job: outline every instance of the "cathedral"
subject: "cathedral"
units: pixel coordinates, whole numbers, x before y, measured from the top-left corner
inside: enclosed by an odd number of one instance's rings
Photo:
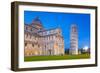
[[[64,55],[64,38],[63,40],[61,29],[58,27],[59,28],[49,29],[48,30],[43,27],[42,23],[39,18],[40,17],[35,17],[32,22],[31,24],[24,24],[24,55],[27,56],[40,56],[55,55]]]

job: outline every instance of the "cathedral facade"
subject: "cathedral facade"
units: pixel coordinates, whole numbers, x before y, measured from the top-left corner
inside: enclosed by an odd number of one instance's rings
[[[43,28],[42,23],[38,17],[36,17],[32,22],[31,24],[25,24],[24,27],[24,55],[27,56],[38,56],[45,55],[43,56],[50,55],[64,55],[64,41],[62,36],[61,29],[59,28],[51,29],[47,30]]]

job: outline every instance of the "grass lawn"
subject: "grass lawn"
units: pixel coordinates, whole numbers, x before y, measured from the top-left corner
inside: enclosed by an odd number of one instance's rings
[[[36,56],[24,57],[24,61],[26,62],[31,61],[39,61],[52,60],[65,60],[78,59],[83,59],[90,58],[90,54],[81,54],[79,55],[69,55],[57,56]]]

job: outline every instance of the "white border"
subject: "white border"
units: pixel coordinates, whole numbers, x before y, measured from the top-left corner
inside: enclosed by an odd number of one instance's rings
[[[76,8],[69,8],[65,7],[67,8],[59,7],[55,7],[41,6],[28,6],[20,5],[19,8],[19,13],[18,11],[19,15],[19,54],[18,52],[19,58],[19,62],[18,60],[19,64],[19,68],[29,68],[42,67],[57,66],[61,66],[66,65],[70,66],[71,65],[76,65],[91,64],[95,64],[95,10],[93,9],[84,9],[80,8],[82,9]],[[42,61],[28,62],[24,62],[24,41],[23,43],[24,39],[23,36],[24,38],[24,10],[37,11],[42,11],[57,12],[63,12],[67,13],[65,12],[73,13],[71,12],[76,13],[87,13],[91,14],[91,33],[92,31],[91,36],[91,45],[90,43],[91,47],[90,45],[91,51],[91,57],[90,59],[86,59],[72,60],[65,60],[51,61]]]

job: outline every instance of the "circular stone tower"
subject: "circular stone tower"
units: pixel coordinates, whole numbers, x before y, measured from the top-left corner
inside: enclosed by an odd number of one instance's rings
[[[78,53],[78,32],[77,25],[73,24],[71,25],[70,38],[70,48],[69,53],[72,55],[77,55]]]

